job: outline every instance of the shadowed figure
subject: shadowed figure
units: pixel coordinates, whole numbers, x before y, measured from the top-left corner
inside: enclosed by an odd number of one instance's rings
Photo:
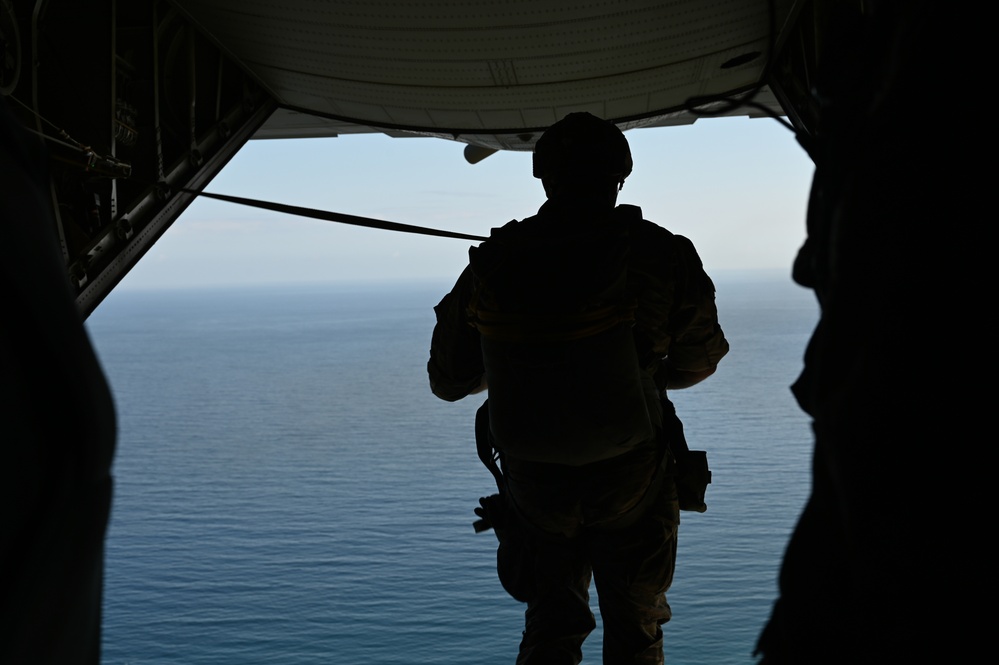
[[[603,659],[606,664],[663,663],[663,625],[672,616],[665,596],[673,578],[680,508],[704,509],[703,492],[688,505],[676,490],[677,457],[687,451],[679,423],[665,390],[687,388],[710,376],[728,349],[715,309],[714,287],[690,241],[644,219],[638,207],[616,204],[617,194],[633,167],[627,140],[617,126],[586,113],[572,113],[545,132],[534,148],[534,176],[541,179],[548,199],[535,216],[493,229],[488,240],[469,250],[470,261],[451,292],[438,305],[428,370],[433,393],[450,402],[488,389],[488,398],[476,417],[477,443],[481,457],[497,478],[499,493],[480,501],[481,527],[493,526],[499,541],[497,564],[499,579],[510,595],[528,605],[517,663],[555,665],[581,662],[583,641],[596,625],[588,603],[591,577],[596,585],[604,630]]]
[[[0,663],[50,665],[99,664],[104,542],[112,494],[110,470],[115,446],[116,426],[112,397],[79,315],[58,244],[43,147],[38,139],[26,132],[0,97],[0,229],[9,250],[0,266],[5,296],[0,334],[0,419],[3,425],[3,445],[0,553]]]
[[[983,199],[992,192],[971,160],[977,149],[964,117],[946,122],[926,115],[927,91],[964,91],[974,60],[964,49],[983,44],[960,14],[928,2],[829,3],[825,47],[812,91],[819,108],[819,126],[805,146],[816,164],[808,211],[808,237],[794,264],[794,280],[815,290],[822,315],[806,351],[804,370],[792,390],[813,421],[814,443],[811,493],[786,550],[780,575],[780,594],[756,648],[762,665],[975,662],[989,632],[977,626],[975,593],[988,578],[977,562],[986,501],[978,499],[977,450],[992,433],[979,374],[982,353],[980,310],[995,295],[985,272],[992,243],[980,239]]]

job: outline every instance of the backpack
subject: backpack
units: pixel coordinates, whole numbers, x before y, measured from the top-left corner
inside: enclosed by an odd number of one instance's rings
[[[621,219],[621,206],[604,220],[580,220],[579,224],[556,223],[541,216],[495,228],[489,239],[468,253],[476,284],[468,308],[469,322],[479,330],[488,389],[489,434],[497,451],[529,461],[581,465],[620,455],[653,436],[632,329],[636,302],[627,294],[629,225]]]

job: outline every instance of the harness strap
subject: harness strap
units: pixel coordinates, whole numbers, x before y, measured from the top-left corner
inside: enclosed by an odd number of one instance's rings
[[[480,460],[493,475],[498,489],[498,494],[480,499],[480,507],[475,509],[475,514],[481,518],[472,523],[475,533],[480,533],[494,527],[493,519],[497,515],[491,514],[502,510],[502,506],[506,501],[506,490],[504,477],[498,465],[499,453],[492,447],[489,431],[488,399],[476,411],[474,432],[477,452]]]
[[[504,477],[497,464],[500,456],[492,445],[489,430],[489,423],[488,400],[485,400],[476,413],[475,420],[475,436],[477,452],[480,460],[493,475],[500,494],[505,494],[506,490]]]

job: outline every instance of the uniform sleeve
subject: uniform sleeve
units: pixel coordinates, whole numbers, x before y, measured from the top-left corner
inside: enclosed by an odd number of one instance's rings
[[[674,239],[674,256],[676,268],[676,288],[669,326],[672,333],[667,355],[669,364],[678,369],[688,371],[699,371],[714,368],[728,352],[729,346],[720,326],[715,301],[715,286],[704,270],[700,259],[693,245],[686,237],[676,235]]]
[[[466,396],[480,386],[484,370],[478,331],[468,323],[466,311],[473,285],[471,269],[466,268],[457,281],[451,292],[446,295],[434,309],[437,321],[432,335],[430,358],[427,365],[431,390],[438,397],[447,401],[456,401]]]
[[[631,222],[632,249],[629,272],[630,288],[637,298],[635,333],[640,362],[644,370],[654,376],[659,386],[664,388],[667,374],[663,369],[664,360],[676,369],[693,372],[714,368],[728,351],[728,345],[718,321],[714,285],[704,270],[693,244],[685,237],[673,234],[652,222],[638,218]]]

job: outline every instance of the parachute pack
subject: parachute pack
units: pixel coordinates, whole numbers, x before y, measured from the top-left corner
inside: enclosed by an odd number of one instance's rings
[[[636,304],[627,294],[628,224],[619,219],[621,206],[609,218],[576,224],[551,224],[541,216],[495,229],[488,241],[470,251],[470,263],[477,285],[469,306],[470,322],[479,330],[488,386],[490,435],[497,449],[524,460],[581,465],[617,456],[654,435],[646,403],[632,329]]]

